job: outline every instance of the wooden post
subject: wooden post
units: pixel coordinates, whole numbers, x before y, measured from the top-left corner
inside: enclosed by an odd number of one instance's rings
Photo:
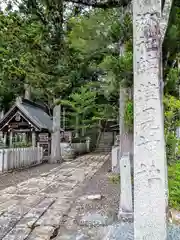
[[[5,132],[4,135],[4,140],[3,138],[4,142],[4,146],[8,145],[7,144],[7,132]]]
[[[13,137],[13,133],[14,132],[10,131],[9,140],[9,146],[12,147]]]
[[[0,121],[4,116],[4,112],[3,109],[0,113]],[[0,139],[4,138],[3,137],[3,133],[4,132],[0,131]]]
[[[36,132],[34,130],[32,133],[32,146],[35,147],[36,147]]]
[[[53,163],[57,163],[62,161],[61,156],[60,139],[60,123],[61,107],[62,106],[58,105],[54,107],[53,112],[53,130],[51,144],[51,158],[50,162]]]

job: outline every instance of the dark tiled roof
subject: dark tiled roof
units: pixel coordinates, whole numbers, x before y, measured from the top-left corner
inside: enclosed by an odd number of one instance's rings
[[[24,113],[25,114],[40,128],[43,129],[49,129],[47,130],[52,131],[53,122],[51,117],[41,108],[39,108],[35,106],[22,102],[20,105],[21,105],[21,109]]]
[[[43,107],[31,101],[25,99],[23,100],[17,100],[13,107],[6,113],[4,117],[0,122],[1,123],[5,121],[5,120],[11,113],[16,107],[37,127],[40,129],[44,129],[50,131],[52,131],[53,125],[53,121],[51,116],[47,114],[47,113]],[[63,129],[60,130],[63,131]]]

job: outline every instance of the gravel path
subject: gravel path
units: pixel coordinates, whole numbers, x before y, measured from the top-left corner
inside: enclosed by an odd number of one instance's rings
[[[113,214],[117,214],[118,212],[119,204],[120,188],[119,184],[114,184],[110,181],[109,177],[113,174],[109,171],[111,168],[111,162],[109,159],[102,167],[89,181],[87,180],[85,181],[83,186],[81,190],[80,188],[78,193],[79,199],[78,197],[76,201],[76,205],[80,205],[78,209],[81,214],[91,211],[93,212],[95,210],[101,213],[107,214],[108,212],[112,212]],[[95,194],[99,194],[103,195],[101,200],[87,201],[83,201],[83,196],[89,195],[93,195]]]
[[[45,239],[50,240],[56,236],[61,228],[61,224],[64,222],[64,218],[70,210],[76,197],[76,192],[82,185],[86,179],[90,179],[102,166],[110,157],[108,154],[98,155],[87,154],[87,155],[78,157],[73,161],[58,164],[56,168],[55,165],[51,165],[51,169],[45,164],[42,169],[38,167],[27,170],[24,170],[20,172],[14,172],[14,177],[17,182],[17,177],[19,183],[15,184],[3,189],[0,192],[0,239],[7,240],[41,240]],[[7,184],[14,180],[10,173],[6,175],[6,181],[4,176],[4,183]],[[11,181],[7,182],[8,175]]]
[[[94,176],[90,180],[86,180],[81,188],[76,191],[77,198],[66,217],[66,220],[60,229],[60,232],[56,238],[56,240],[133,240],[134,236],[133,223],[128,223],[118,222],[117,217],[118,210],[119,204],[120,188],[119,184],[114,184],[108,180],[111,175],[109,171],[110,167],[110,160],[108,160]],[[180,227],[175,225],[169,225],[168,232],[168,240],[180,240]],[[104,197],[100,200],[88,200],[87,196],[92,194],[100,194]]]
[[[0,174],[0,190],[2,190],[6,188],[11,186],[15,186],[15,185],[31,178],[38,177],[43,173],[49,172],[50,170],[55,168],[59,166],[59,164],[49,164],[45,163],[40,165],[31,167],[32,168],[24,169],[20,170],[6,173],[2,174]]]
[[[102,240],[100,236],[99,238],[97,233],[102,231],[103,225],[107,225],[111,224],[117,220],[117,216],[119,204],[120,188],[119,184],[113,184],[108,177],[112,175],[109,170],[111,169],[111,163],[110,158],[90,180],[86,180],[76,193],[77,198],[66,217],[65,223],[61,226],[61,230],[59,234],[56,239],[59,240],[83,239],[81,240],[90,239]],[[88,200],[87,197],[88,195],[101,194],[102,198],[101,200]],[[92,219],[87,223],[82,224],[82,218],[88,216],[92,215]],[[94,215],[98,214],[98,216]]]

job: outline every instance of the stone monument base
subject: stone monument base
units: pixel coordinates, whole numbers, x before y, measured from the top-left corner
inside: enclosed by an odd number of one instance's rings
[[[132,212],[126,212],[121,209],[120,209],[118,214],[118,218],[120,221],[127,222],[133,222],[134,218],[134,213]]]

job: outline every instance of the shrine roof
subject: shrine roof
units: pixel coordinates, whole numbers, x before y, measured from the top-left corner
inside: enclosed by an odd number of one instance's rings
[[[0,120],[0,128],[2,128],[6,122],[13,113],[16,108],[20,110],[25,116],[25,117],[33,123],[37,128],[41,130],[45,130],[52,131],[53,123],[53,121],[52,116],[51,116],[47,113],[45,109],[42,105],[38,104],[26,99],[24,99],[18,98],[15,103],[9,111],[4,115],[3,119]],[[63,131],[63,129],[60,130]]]

